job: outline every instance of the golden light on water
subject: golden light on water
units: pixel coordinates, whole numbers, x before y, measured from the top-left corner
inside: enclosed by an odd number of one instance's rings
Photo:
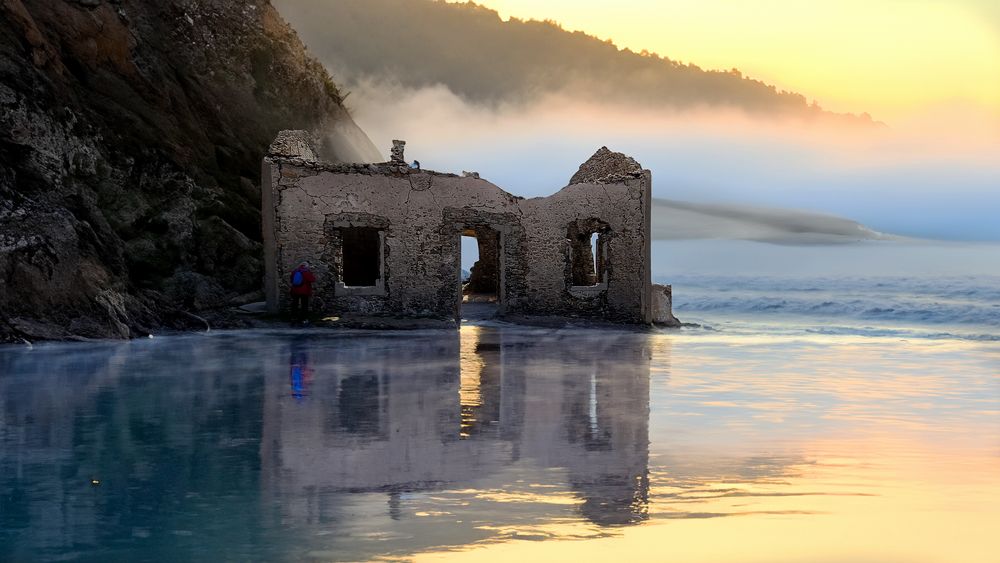
[[[482,327],[465,325],[460,328],[460,390],[461,424],[460,435],[463,439],[469,437],[469,432],[476,420],[476,410],[483,405],[483,399],[481,393],[481,385],[483,370],[485,365],[482,357],[478,352],[478,348]]]
[[[908,456],[881,456],[876,465],[861,461],[885,444],[877,442],[868,444],[823,443],[824,454],[846,456],[842,458],[821,458],[788,469],[795,475],[773,483],[750,483],[723,479],[704,484],[698,494],[687,494],[687,489],[654,485],[651,491],[650,522],[642,526],[619,529],[605,535],[581,540],[579,524],[567,523],[565,529],[548,529],[553,538],[577,538],[577,541],[529,542],[511,541],[473,546],[468,550],[418,555],[415,560],[509,561],[514,560],[575,561],[619,560],[626,552],[628,560],[800,562],[817,561],[995,562],[995,529],[1000,494],[997,479],[969,481],[968,463],[977,467],[980,474],[1000,471],[996,456],[966,456],[957,467],[951,464],[925,465]],[[839,453],[829,449],[838,447],[847,449]],[[911,452],[932,456],[935,452]]]
[[[414,555],[415,560],[507,561],[514,560],[579,561],[627,560],[804,562],[818,561],[995,562],[998,545],[994,529],[1000,515],[1000,445],[983,433],[983,421],[994,420],[998,378],[983,361],[983,344],[950,340],[917,342],[852,337],[750,338],[708,335],[699,337],[652,337],[648,521],[633,526],[601,528],[574,518],[555,518],[522,526],[483,523],[480,527],[492,540]],[[478,491],[479,501],[541,505],[574,500],[563,488],[530,488],[534,493]],[[463,365],[480,374],[484,363],[473,355],[477,331],[463,332]]]
[[[669,561],[996,563],[1000,548],[1000,346],[993,340],[818,335],[808,331],[766,337],[745,335],[732,323],[727,330],[689,330],[669,333],[482,327],[399,335],[299,338],[273,343],[274,335],[173,339],[169,347],[147,344],[103,347],[105,361],[94,362],[100,390],[86,377],[40,379],[35,375],[80,362],[76,349],[63,346],[11,354],[18,362],[43,360],[34,368],[1,380],[8,420],[32,418],[43,432],[25,432],[26,443],[6,442],[26,471],[0,472],[6,480],[45,494],[25,506],[59,515],[48,536],[10,526],[21,513],[0,510],[0,524],[27,532],[13,543],[29,560],[55,538],[63,555],[78,556],[80,532],[98,529],[117,545],[139,542],[130,553],[144,554],[149,537],[196,542],[178,557],[213,560],[241,545],[246,558],[310,560]],[[86,426],[103,416],[105,429],[122,420],[165,419],[183,413],[165,444],[213,469],[205,489],[163,478],[137,424],[111,442]],[[166,499],[183,499],[176,509],[157,508],[141,529],[118,517],[135,500],[133,484]],[[189,418],[213,422],[224,404],[248,405],[262,397],[265,403],[247,419],[235,417],[216,434],[186,425]],[[73,436],[117,446],[84,458],[70,457]],[[312,369],[307,401],[288,395],[296,365]],[[177,352],[204,359],[214,370],[176,372]],[[51,418],[51,397],[74,404],[72,416]],[[212,374],[228,374],[236,385],[215,388]],[[173,399],[156,405],[147,400],[157,388]],[[155,366],[165,375],[139,380],[134,375]],[[114,411],[101,415],[110,403],[92,393],[115,393]],[[190,443],[207,438],[216,446],[191,450]],[[127,476],[119,460],[137,456]],[[85,553],[99,557],[110,549],[103,544]],[[247,352],[233,356],[234,342]],[[259,430],[260,439],[239,437]],[[63,502],[70,490],[77,504]]]

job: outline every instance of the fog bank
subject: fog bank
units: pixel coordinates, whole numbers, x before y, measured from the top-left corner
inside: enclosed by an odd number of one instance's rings
[[[654,199],[652,205],[652,233],[654,240],[717,239],[733,239],[791,245],[813,245],[846,244],[869,240],[899,240],[900,238],[875,231],[854,221],[834,216],[796,210],[737,205],[692,203],[672,200]]]
[[[580,164],[602,145],[633,156],[653,172],[655,197],[694,203],[804,210],[823,216],[845,217],[878,232],[914,237],[960,240],[1000,240],[1000,223],[994,219],[1000,204],[1000,120],[975,108],[932,108],[901,124],[866,129],[808,120],[763,118],[738,111],[707,108],[676,112],[637,109],[612,102],[597,104],[575,100],[570,92],[548,96],[531,105],[517,104],[480,105],[468,103],[442,85],[414,90],[383,82],[362,82],[347,100],[358,122],[381,150],[386,151],[395,137],[408,140],[407,157],[420,160],[425,167],[443,171],[473,170],[515,194],[529,196],[549,195],[564,186]],[[707,222],[691,230],[667,227],[671,237],[692,238],[709,235]],[[669,210],[675,220],[691,219],[692,208]],[[734,238],[767,239],[768,232],[749,232]],[[730,220],[718,224],[720,208],[712,210],[718,227],[734,228]],[[855,225],[840,224],[850,232]]]

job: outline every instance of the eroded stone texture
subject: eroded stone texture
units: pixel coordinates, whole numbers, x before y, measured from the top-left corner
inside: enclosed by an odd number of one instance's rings
[[[390,155],[391,161],[392,163],[397,165],[406,163],[404,154],[405,148],[405,141],[399,140],[394,140]]]
[[[280,132],[270,146],[269,151],[270,154],[286,158],[298,158],[308,161],[318,161],[318,156],[314,148],[318,143],[318,139],[308,132],[299,130],[286,130]]]
[[[589,160],[581,165],[578,171],[570,180],[570,184],[593,183],[604,184],[617,183],[632,178],[640,178],[644,173],[642,167],[635,159],[623,154],[610,151],[607,147],[601,147]]]
[[[652,286],[653,298],[653,322],[658,325],[673,327],[677,327],[681,326],[681,322],[672,314],[672,286],[666,285],[655,284]]]
[[[310,136],[303,132],[285,132],[280,148],[264,159],[262,200],[267,273],[265,287],[270,310],[277,312],[286,306],[290,273],[302,260],[310,260],[319,280],[316,286],[317,306],[331,314],[355,313],[377,315],[458,318],[462,296],[460,239],[463,234],[475,234],[479,240],[483,263],[472,270],[477,282],[489,287],[496,278],[500,314],[580,316],[630,323],[651,323],[653,310],[650,276],[650,228],[651,174],[627,156],[601,149],[574,179],[583,179],[546,198],[521,199],[480,178],[415,170],[397,162],[367,165],[332,165],[283,154],[289,135],[309,143]],[[377,229],[380,243],[377,260],[364,261],[368,269],[378,267],[376,283],[361,287],[344,284],[345,240],[362,240],[351,229]],[[598,233],[597,270],[593,253],[589,246],[593,233]],[[574,270],[586,269],[589,260],[590,275],[574,275]]]

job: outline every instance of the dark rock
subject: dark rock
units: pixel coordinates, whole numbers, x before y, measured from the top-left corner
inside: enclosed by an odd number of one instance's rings
[[[223,307],[232,299],[259,289],[261,276],[258,176],[261,157],[278,131],[291,127],[315,130],[350,121],[336,87],[321,65],[307,55],[300,41],[266,0],[165,0],[160,2],[79,0],[6,0],[0,8],[0,340],[66,338],[129,338],[162,328],[185,328],[192,323],[173,310]]]
[[[224,288],[214,279],[204,275],[193,272],[180,272],[165,281],[165,294],[172,304],[185,311],[198,311],[223,307],[228,303],[227,294]]]

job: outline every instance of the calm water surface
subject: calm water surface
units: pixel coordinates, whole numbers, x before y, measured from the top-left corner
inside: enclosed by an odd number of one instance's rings
[[[240,332],[158,338],[137,342],[0,348],[0,561],[344,560],[407,559],[763,561],[1000,561],[1000,341],[816,333],[808,331],[688,331],[656,334],[466,326],[459,332],[378,333]]]

